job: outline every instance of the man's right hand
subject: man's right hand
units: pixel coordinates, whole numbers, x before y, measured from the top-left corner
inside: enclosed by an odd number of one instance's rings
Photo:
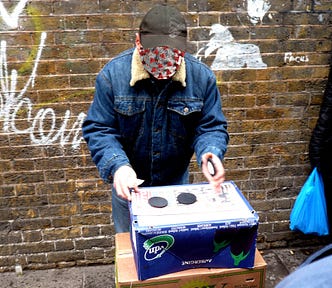
[[[225,170],[221,161],[217,156],[211,153],[205,153],[202,157],[202,171],[205,176],[209,182],[214,188],[216,192],[221,192],[221,185],[225,180]],[[208,163],[209,159],[212,163],[213,167],[213,176],[211,173],[212,171],[209,171],[208,167]]]
[[[136,173],[131,167],[126,165],[127,166],[121,166],[114,174],[114,180],[113,185],[118,195],[123,198],[130,201],[131,199],[131,189],[138,193],[138,184],[137,186],[138,181]]]

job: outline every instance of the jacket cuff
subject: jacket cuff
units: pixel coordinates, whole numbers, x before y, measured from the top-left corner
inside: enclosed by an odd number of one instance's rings
[[[113,176],[116,171],[122,166],[128,165],[129,166],[130,166],[128,158],[121,156],[116,156],[111,159],[104,165],[100,171],[100,175],[104,182],[107,183],[112,183],[113,181]]]
[[[196,159],[199,166],[200,168],[201,166],[201,160],[203,155],[207,153],[211,153],[215,155],[221,160],[223,159],[225,151],[223,151],[219,148],[214,146],[209,146],[207,147],[198,153]]]

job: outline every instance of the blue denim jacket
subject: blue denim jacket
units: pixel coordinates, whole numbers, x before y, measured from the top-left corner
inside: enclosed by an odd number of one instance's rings
[[[180,184],[188,183],[188,168],[191,157],[195,151],[198,164],[201,165],[201,156],[207,152],[212,152],[222,160],[228,143],[227,123],[221,109],[221,101],[214,74],[208,67],[189,54],[185,53],[185,84],[172,80],[156,80],[152,78],[139,80],[133,85],[129,84],[132,78],[131,69],[134,48],[122,53],[108,63],[100,72],[96,79],[95,95],[83,125],[83,135],[102,179],[106,182],[112,181],[112,176],[121,165],[131,165],[137,174],[138,178],[145,180],[144,186],[150,186]]]

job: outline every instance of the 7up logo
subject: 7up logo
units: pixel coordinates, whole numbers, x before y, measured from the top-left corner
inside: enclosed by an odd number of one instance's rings
[[[144,255],[144,259],[147,261],[151,261],[157,258],[160,258],[174,243],[174,237],[170,235],[160,235],[154,237],[147,240],[143,243],[143,247],[147,250],[146,251]]]

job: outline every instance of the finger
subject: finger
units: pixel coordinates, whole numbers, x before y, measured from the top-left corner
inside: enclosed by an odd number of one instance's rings
[[[211,182],[210,183],[210,184],[213,188],[216,193],[220,193],[221,191],[221,183],[218,181],[213,181]]]
[[[131,189],[127,187],[121,190],[121,197],[122,197],[127,200],[130,201],[131,201]]]
[[[217,172],[215,176],[214,176],[211,184],[212,184],[217,192],[221,192],[221,185],[225,180],[225,171],[221,162],[217,164],[218,166],[218,168],[216,170]]]
[[[138,186],[134,186],[136,187],[133,187],[130,189],[132,193],[139,193],[140,191]]]
[[[124,199],[129,200],[131,198],[129,188],[126,184],[122,183],[121,182],[120,180],[119,182],[117,182],[115,186],[117,194],[118,194],[118,196]]]
[[[222,189],[221,188],[222,183],[225,181],[225,173],[222,173],[218,179],[216,179],[215,184],[216,190],[220,193]]]
[[[214,164],[214,163],[211,158],[208,158],[207,161],[207,168],[209,173],[212,177],[215,176],[217,171],[216,172],[216,168]]]
[[[202,163],[202,172],[208,181],[211,182],[213,181],[213,178],[209,172],[207,167],[207,163],[206,165],[207,162],[204,163]]]
[[[131,181],[127,182],[124,182],[121,189],[122,191],[122,193],[127,200],[131,201],[131,192],[133,188],[131,184],[131,182]],[[128,184],[129,182],[130,184]]]
[[[131,188],[127,188],[125,192],[125,198],[126,196],[125,200],[126,199],[129,201],[133,200],[132,199],[131,195],[132,189]]]

